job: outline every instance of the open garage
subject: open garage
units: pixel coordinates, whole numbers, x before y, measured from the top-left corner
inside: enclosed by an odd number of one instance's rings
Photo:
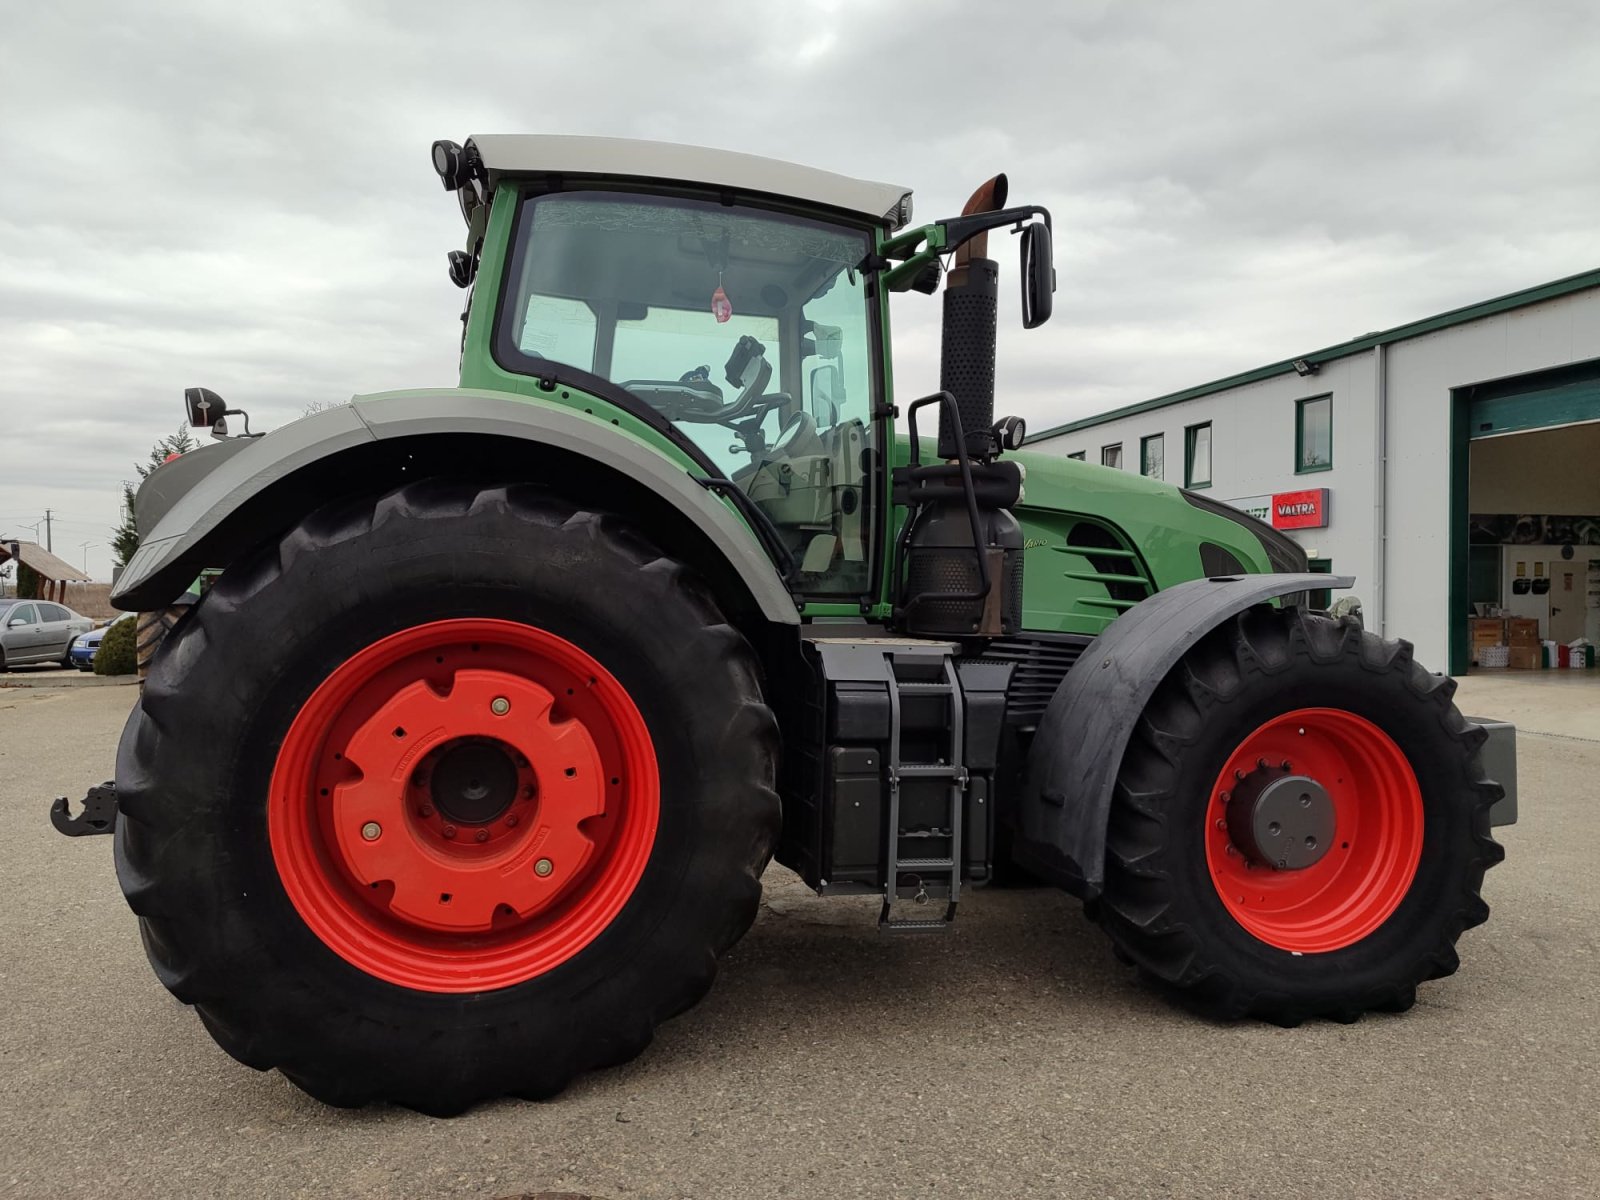
[[[1464,411],[1467,466],[1467,580],[1473,666],[1483,669],[1582,669],[1592,666],[1593,645],[1600,642],[1600,364],[1589,364],[1461,389],[1455,404]]]

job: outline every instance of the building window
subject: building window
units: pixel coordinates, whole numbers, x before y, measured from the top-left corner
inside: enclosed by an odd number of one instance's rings
[[[1101,465],[1117,469],[1122,468],[1122,447],[1121,443],[1103,446],[1101,452]]]
[[[1140,448],[1141,452],[1141,475],[1160,480],[1164,478],[1164,434],[1157,434],[1141,438]]]
[[[1312,610],[1325,612],[1333,606],[1333,593],[1331,589],[1317,589],[1309,592],[1309,605]],[[1312,573],[1332,574],[1333,564],[1331,559],[1310,559],[1306,568]]]
[[[1212,424],[1207,422],[1187,427],[1185,431],[1185,486],[1191,488],[1209,487],[1212,481]]]
[[[1068,454],[1067,458],[1085,462],[1086,456],[1086,451],[1079,450]]]
[[[1296,401],[1295,470],[1297,474],[1332,469],[1332,396],[1326,395]]]

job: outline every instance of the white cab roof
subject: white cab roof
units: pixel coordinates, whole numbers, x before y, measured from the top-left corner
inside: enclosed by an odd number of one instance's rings
[[[797,200],[863,215],[898,229],[909,217],[910,189],[897,185],[856,179],[760,156],[676,144],[617,138],[556,135],[476,135],[467,143],[476,147],[492,183],[505,174],[565,174],[623,179],[660,180],[707,185]]]

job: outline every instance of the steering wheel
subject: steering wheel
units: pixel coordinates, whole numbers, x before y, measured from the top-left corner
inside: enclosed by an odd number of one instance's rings
[[[796,410],[784,423],[771,448],[771,452],[776,455],[790,456],[795,448],[816,435],[816,424],[811,415],[802,410]]]

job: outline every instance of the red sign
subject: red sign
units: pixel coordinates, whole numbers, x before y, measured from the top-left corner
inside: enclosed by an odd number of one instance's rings
[[[1328,488],[1306,490],[1274,494],[1272,498],[1271,523],[1275,529],[1325,528],[1328,523]]]

